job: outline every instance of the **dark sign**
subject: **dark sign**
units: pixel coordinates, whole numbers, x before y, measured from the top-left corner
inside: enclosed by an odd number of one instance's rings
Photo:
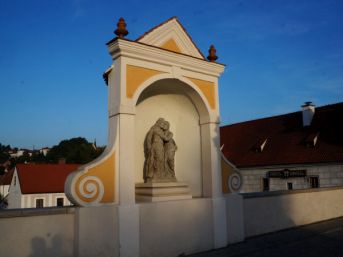
[[[269,178],[281,178],[285,179],[287,178],[302,177],[306,177],[306,170],[295,170],[283,169],[285,170],[275,171],[269,171],[267,174]]]

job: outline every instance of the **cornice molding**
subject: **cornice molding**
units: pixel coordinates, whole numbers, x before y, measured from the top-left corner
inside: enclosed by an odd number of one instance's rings
[[[109,51],[113,60],[114,60],[121,56],[127,57],[170,66],[177,66],[183,69],[201,73],[212,76],[219,77],[220,75],[225,69],[225,65],[217,63],[211,62],[206,61],[202,59],[187,55],[178,53],[152,46],[141,43],[117,38],[117,39],[112,41],[108,43]]]

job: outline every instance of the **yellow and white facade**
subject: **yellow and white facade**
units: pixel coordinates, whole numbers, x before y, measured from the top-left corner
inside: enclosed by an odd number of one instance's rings
[[[73,203],[80,206],[96,206],[113,204],[119,208],[119,226],[120,256],[149,256],[151,247],[143,248],[157,239],[147,231],[166,225],[160,220],[146,228],[144,222],[146,215],[152,217],[162,210],[169,210],[167,216],[182,208],[190,208],[188,213],[197,213],[197,209],[205,213],[197,227],[205,221],[209,223],[203,234],[208,234],[210,245],[207,249],[226,246],[226,216],[225,201],[222,197],[221,170],[219,143],[219,117],[218,78],[224,70],[224,65],[206,60],[177,19],[174,17],[151,30],[135,41],[119,38],[115,38],[108,43],[108,48],[113,61],[112,65],[105,73],[108,84],[109,118],[109,140],[107,148],[99,158],[92,162],[83,166],[69,176],[65,185],[65,192]],[[143,182],[144,151],[143,144],[148,129],[161,117],[169,121],[178,149],[175,156],[175,170],[177,179],[189,185],[193,199],[155,203],[140,203],[135,201],[135,184]],[[179,220],[178,224],[182,224],[186,220]]]
[[[225,68],[222,64],[206,61],[176,18],[172,18],[144,35],[136,41],[132,41],[118,38],[108,43],[109,51],[114,62],[106,72],[108,81],[109,97],[109,144],[103,155],[95,161],[84,166],[70,176],[66,184],[66,192],[75,204],[83,206],[91,206],[110,203],[131,203],[135,202],[134,191],[134,184],[142,181],[144,156],[143,143],[145,134],[159,117],[163,117],[169,121],[179,149],[176,154],[176,174],[178,179],[190,183],[193,197],[214,197],[220,195],[221,187],[219,182],[220,174],[219,136],[218,131],[219,117],[218,78]]]

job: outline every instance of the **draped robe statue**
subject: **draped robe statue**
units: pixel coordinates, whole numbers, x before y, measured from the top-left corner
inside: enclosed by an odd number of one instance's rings
[[[177,149],[176,143],[173,138],[173,133],[168,130],[170,126],[168,121],[164,120],[163,118],[159,118],[156,122],[150,129],[147,134],[144,143],[144,152],[145,156],[144,173],[143,177],[145,182],[175,182],[176,180],[174,167],[175,167],[174,161],[175,153]]]

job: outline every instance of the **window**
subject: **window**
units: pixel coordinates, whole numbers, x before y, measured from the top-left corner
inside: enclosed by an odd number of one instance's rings
[[[44,199],[36,199],[36,208],[43,208],[44,206]]]
[[[255,152],[262,152],[265,147],[266,144],[268,140],[268,138],[262,138],[258,140],[252,148]]]
[[[265,191],[269,191],[269,178],[262,178],[262,190]]]
[[[293,190],[293,183],[289,182],[287,184],[287,189],[289,190]]]
[[[64,206],[64,199],[62,198],[57,198],[56,202],[58,203],[56,204],[59,208],[60,207]]]
[[[309,177],[309,181],[311,189],[312,188],[318,188],[319,186],[319,177],[317,176],[311,176],[313,177]]]

